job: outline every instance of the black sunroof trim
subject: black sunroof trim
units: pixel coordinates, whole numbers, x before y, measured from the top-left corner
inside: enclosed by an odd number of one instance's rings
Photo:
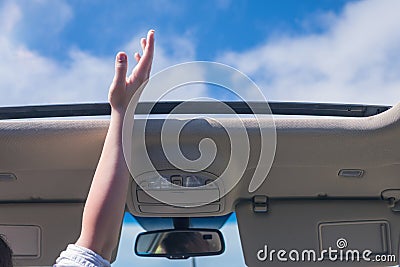
[[[291,102],[270,102],[269,105],[274,115],[299,115],[322,116],[359,117],[369,117],[383,112],[391,108],[391,106],[377,105],[347,104],[313,103]],[[98,116],[110,115],[111,109],[108,103],[88,103],[83,104],[40,105],[32,106],[0,107],[0,120],[11,119],[42,118],[61,117]],[[204,101],[200,102],[192,102],[186,107],[179,112],[179,114],[227,114],[225,110],[221,108],[221,105],[215,105],[215,102],[209,102]],[[175,107],[184,102],[178,101],[171,102],[159,102],[155,104],[150,102],[140,102],[135,114],[148,114],[148,110],[153,107],[150,114],[169,114]],[[225,103],[238,114],[253,114],[252,110],[258,114],[265,114],[269,111],[265,108],[265,103],[259,102],[252,102],[248,104],[244,102],[228,101],[223,103]],[[249,106],[253,107],[250,110]]]

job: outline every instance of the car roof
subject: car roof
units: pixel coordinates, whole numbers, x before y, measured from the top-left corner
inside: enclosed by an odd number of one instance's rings
[[[335,238],[338,233],[332,225],[341,224],[339,229],[346,230],[349,223],[361,230],[348,238],[356,241],[372,229],[385,237],[381,240],[375,239],[371,241],[385,242],[387,251],[397,251],[399,241],[393,237],[400,235],[397,213],[388,206],[388,200],[397,201],[399,182],[399,144],[400,104],[376,115],[364,117],[274,117],[277,143],[274,160],[270,171],[264,182],[253,192],[248,192],[251,175],[258,162],[260,139],[258,135],[259,125],[254,123],[255,118],[236,119],[227,117],[221,118],[216,123],[206,118],[188,119],[171,119],[171,123],[187,123],[181,137],[182,150],[189,155],[198,155],[198,141],[210,136],[224,153],[219,153],[211,165],[195,175],[212,179],[219,177],[229,158],[230,145],[226,137],[226,131],[236,131],[244,125],[249,137],[251,156],[243,175],[233,189],[213,202],[199,207],[171,207],[146,196],[141,187],[132,178],[127,199],[127,211],[137,217],[156,218],[189,217],[209,218],[228,215],[236,211],[247,266],[256,266],[260,264],[251,254],[267,240],[277,247],[290,243],[294,246],[320,248],[326,244],[324,237]],[[73,242],[79,235],[82,210],[107,130],[108,120],[90,120],[30,120],[26,121],[10,120],[0,121],[0,171],[1,175],[0,200],[1,225],[9,227],[23,227],[28,234],[35,236],[40,230],[39,248],[34,255],[16,255],[16,265],[49,265],[68,242]],[[150,158],[163,177],[181,176],[186,177],[192,175],[175,167],[167,159],[163,153],[159,135],[163,124],[167,119],[138,119],[134,120],[137,125],[147,122],[146,140]],[[376,230],[371,221],[384,226],[386,230]],[[284,236],[289,231],[291,236]]]

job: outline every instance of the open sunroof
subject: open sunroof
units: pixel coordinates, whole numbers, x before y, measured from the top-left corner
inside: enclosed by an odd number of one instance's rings
[[[361,117],[366,117],[375,115],[383,112],[391,108],[391,106],[373,105],[343,104],[317,103],[285,102],[268,102],[273,115],[299,115],[322,116]],[[97,116],[110,115],[111,109],[109,103],[94,103],[90,104],[74,104],[52,105],[25,106],[15,107],[0,107],[0,120],[11,119],[42,118],[59,117]],[[173,112],[176,114],[228,114],[226,109],[221,108],[221,105],[217,105],[213,102],[200,101],[198,102],[191,102],[178,110]],[[179,101],[172,102],[160,102],[156,103],[144,102],[139,103],[135,114],[169,114],[178,106],[184,102]],[[231,102],[222,102],[227,105],[237,114],[269,114],[270,112],[263,102],[253,102],[249,103],[233,101]]]

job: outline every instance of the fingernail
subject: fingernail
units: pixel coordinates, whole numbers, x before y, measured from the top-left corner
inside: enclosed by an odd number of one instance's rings
[[[126,61],[126,55],[124,54],[119,54],[118,57],[118,61],[123,62],[121,61]]]

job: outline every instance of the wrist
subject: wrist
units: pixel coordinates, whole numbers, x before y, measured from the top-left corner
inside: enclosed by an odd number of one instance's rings
[[[111,111],[110,128],[116,128],[114,127],[121,128],[122,128],[123,123],[126,112],[126,110],[122,109],[116,109],[112,108]]]
[[[127,109],[125,108],[116,108],[111,106],[111,118],[115,117],[120,118],[122,118],[123,119],[125,115]]]

